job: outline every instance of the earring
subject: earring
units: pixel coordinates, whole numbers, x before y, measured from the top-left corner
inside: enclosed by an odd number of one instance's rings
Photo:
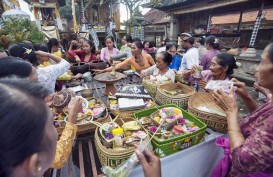
[[[38,172],[41,172],[42,168],[40,165],[37,169]]]

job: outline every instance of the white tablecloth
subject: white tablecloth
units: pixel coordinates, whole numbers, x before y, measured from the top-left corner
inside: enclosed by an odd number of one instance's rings
[[[190,148],[181,151],[161,159],[161,163],[162,177],[210,177],[210,175],[215,166],[218,162],[223,156],[223,152],[222,148],[215,146],[215,138],[219,137],[224,135],[208,129],[206,130],[212,133],[210,135],[206,135],[205,140],[201,143]],[[129,177],[144,177],[141,164],[132,171]],[[68,164],[61,170],[61,177],[68,177]],[[73,177],[80,177],[80,173],[78,167],[73,166]],[[53,176],[56,176],[56,171],[55,169]],[[71,161],[71,156],[70,159]]]
[[[215,166],[223,156],[223,152],[222,148],[215,146],[215,139],[220,136],[224,135],[219,133],[215,132],[205,137],[205,141],[199,144],[192,147],[171,155],[161,159],[161,163],[162,177],[208,177],[211,175],[212,171]],[[141,166],[137,166],[133,171],[129,177],[144,177],[143,171]]]

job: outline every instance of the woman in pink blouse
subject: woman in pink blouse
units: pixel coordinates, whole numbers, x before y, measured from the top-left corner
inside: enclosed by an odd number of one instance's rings
[[[220,106],[225,110],[227,117],[229,139],[219,138],[215,141],[217,145],[224,148],[225,156],[215,169],[211,177],[225,176],[240,177],[273,177],[273,105],[272,101],[265,104],[259,107],[247,92],[245,84],[234,79],[232,80],[237,88],[236,93],[242,98],[250,112],[249,115],[239,121],[238,118],[238,108],[233,89],[227,94],[219,90],[214,92],[214,97],[218,104]],[[270,43],[265,49],[262,55],[262,59],[257,69],[258,73],[258,78],[257,83],[258,85],[267,89],[272,93],[273,89],[273,80],[271,76],[273,75],[273,43]]]
[[[233,74],[233,70],[238,68],[236,61],[233,55],[227,54],[219,54],[213,58],[212,59],[211,64],[209,68],[209,70],[205,70],[201,72],[201,79],[198,84],[200,89],[203,91],[207,84],[210,80],[230,80],[230,76]],[[194,67],[191,71],[193,74],[196,70],[196,67]]]
[[[115,47],[114,42],[114,38],[112,36],[108,36],[107,38],[106,36],[105,42],[106,46],[104,49],[103,47],[101,51],[100,58],[101,60],[106,62],[110,64],[111,62],[111,56],[117,55],[119,54],[119,50]]]
[[[156,48],[154,47],[150,47],[150,44],[147,40],[145,43],[144,41],[144,46],[143,53],[147,54],[148,53],[156,52]]]
[[[211,62],[212,58],[216,56],[216,55],[220,53],[219,48],[220,45],[219,44],[215,36],[213,35],[208,36],[205,40],[205,44],[207,51],[202,57],[201,60],[200,65],[203,66],[203,70],[208,70],[210,67]]]
[[[82,50],[72,50],[68,51],[69,55],[70,55],[75,58],[78,63],[81,62],[89,63],[89,62],[97,60],[95,53],[96,55],[96,49],[92,41],[90,40],[85,40],[84,42],[83,40]]]

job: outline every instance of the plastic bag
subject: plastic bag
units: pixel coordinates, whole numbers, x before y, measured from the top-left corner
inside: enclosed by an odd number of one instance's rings
[[[132,171],[137,165],[139,161],[137,156],[136,153],[133,153],[128,160],[123,163],[116,168],[114,169],[108,166],[102,167],[102,169],[103,173],[107,175],[107,177],[128,177]],[[141,152],[143,152],[147,144],[146,145],[143,141],[138,147],[137,149]]]

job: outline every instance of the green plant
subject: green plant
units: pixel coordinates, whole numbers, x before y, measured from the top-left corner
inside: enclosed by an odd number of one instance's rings
[[[7,36],[10,40],[10,44],[14,44],[28,40],[32,41],[33,44],[41,43],[44,42],[45,37],[43,33],[38,29],[35,23],[27,19],[11,19],[9,20],[0,22],[1,30],[1,34]]]

